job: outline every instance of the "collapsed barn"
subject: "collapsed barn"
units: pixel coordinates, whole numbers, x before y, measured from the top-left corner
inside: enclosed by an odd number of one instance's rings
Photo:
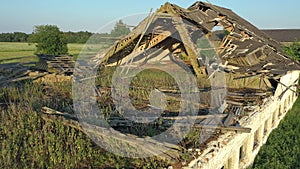
[[[190,66],[195,74],[200,78],[210,78],[214,73],[222,71],[226,73],[226,83],[227,87],[236,97],[232,96],[226,100],[236,106],[247,106],[251,101],[250,95],[255,97],[264,95],[271,96],[275,91],[281,77],[290,71],[299,70],[299,64],[287,56],[282,52],[280,44],[234,13],[230,10],[201,2],[198,2],[187,9],[184,9],[172,4],[167,3],[156,12],[143,21],[127,36],[114,45],[103,58],[97,60],[109,66],[114,66],[125,65],[129,63],[132,65],[141,65],[145,63],[183,60],[186,64]],[[216,36],[222,36],[221,41],[216,41],[210,40],[214,35],[214,28],[223,29],[224,33]],[[199,46],[199,40],[206,38],[211,44],[211,48]],[[244,95],[248,95],[249,101],[243,97],[241,100],[236,92],[244,93]],[[208,54],[210,49],[215,51],[214,56]],[[216,61],[210,62],[219,58],[220,62]],[[148,50],[154,48],[158,50]],[[242,100],[242,104],[237,102]],[[255,103],[259,103],[258,99]]]
[[[284,54],[279,43],[269,37],[254,26],[228,9],[201,2],[197,2],[185,9],[173,4],[167,3],[140,23],[129,35],[118,41],[107,51],[96,56],[93,61],[103,67],[121,67],[126,73],[126,67],[141,67],[147,64],[146,68],[153,68],[158,64],[169,67],[171,71],[178,71],[170,66],[172,62],[180,67],[189,69],[201,82],[197,84],[200,102],[196,107],[200,110],[212,109],[213,114],[201,110],[196,116],[189,117],[200,121],[195,121],[194,128],[213,130],[213,139],[207,139],[204,145],[194,145],[190,150],[196,157],[181,166],[195,168],[240,168],[248,166],[252,162],[260,147],[265,141],[272,129],[276,127],[284,115],[291,107],[297,97],[297,88],[300,67],[299,63]],[[115,117],[111,121],[110,125],[116,128],[133,126],[133,121]],[[161,117],[164,121],[186,117],[168,115],[180,110],[173,110],[167,108],[169,113]],[[201,120],[214,119],[218,122],[217,126],[202,125]],[[168,93],[169,97],[177,95],[179,88],[169,90],[159,90],[164,93]],[[100,88],[98,93],[108,93],[107,89]],[[139,139],[135,139],[135,146],[142,146]],[[105,136],[114,135],[113,131],[107,131]],[[177,153],[168,154],[161,151],[169,157]],[[164,146],[151,140],[153,144]],[[151,150],[156,154],[158,150],[152,149]],[[176,145],[168,146],[177,149]],[[141,149],[146,151],[147,147]],[[217,93],[212,95],[213,91]]]

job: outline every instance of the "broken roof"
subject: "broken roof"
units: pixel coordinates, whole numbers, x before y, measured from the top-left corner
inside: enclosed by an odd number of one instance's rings
[[[166,17],[178,17],[192,23],[194,27],[186,29],[186,39],[192,39],[184,41],[183,35],[181,38],[184,43],[195,43],[194,38],[198,34],[204,33],[209,38],[215,26],[223,27],[227,34],[223,37],[222,41],[216,49],[216,51],[222,61],[222,66],[228,68],[232,72],[242,73],[251,75],[256,74],[266,74],[269,76],[276,76],[284,75],[287,71],[296,70],[300,70],[299,64],[282,52],[280,44],[251,24],[230,10],[225,8],[202,2],[196,2],[193,5],[186,9],[180,7],[174,4],[167,3],[157,10],[155,14],[149,16],[144,20],[128,35],[116,43],[107,53],[101,61],[102,63],[111,64],[113,63],[120,64],[124,58],[136,50],[142,51],[160,45],[166,45],[169,43],[175,43],[174,41],[170,41],[167,37],[171,36],[179,32],[179,34],[183,34],[184,31],[180,31],[175,22],[173,22],[175,28],[174,29],[170,27],[164,29],[160,27],[162,34],[154,34],[152,30],[158,29],[159,25],[159,19]],[[197,74],[197,70],[206,61],[196,56],[193,57],[191,53],[197,53],[197,51],[191,51],[182,45],[185,49],[183,49],[190,58],[191,56],[191,64],[196,74]],[[149,38],[156,39],[154,44]],[[151,31],[152,35],[146,34]],[[198,33],[200,29],[202,33]],[[198,58],[198,62],[194,60]]]
[[[132,124],[139,115],[136,109],[143,110],[143,118],[153,115],[152,110],[163,110],[166,116],[173,118],[186,116],[190,117],[189,113],[195,108],[201,117],[196,124],[215,125],[220,125],[223,131],[234,125],[232,129],[236,131],[251,132],[246,128],[236,127],[241,124],[236,117],[241,117],[257,111],[265,103],[271,99],[272,92],[269,88],[277,89],[276,85],[281,82],[273,76],[280,77],[284,75],[290,70],[300,70],[300,64],[283,54],[278,43],[249,23],[235,14],[231,10],[200,2],[197,2],[187,9],[168,3],[142,21],[129,35],[118,41],[108,50],[96,56],[96,62],[93,61],[92,65],[99,63],[103,66],[119,66],[123,68],[129,63],[135,63],[131,66],[141,67],[146,63],[160,61],[168,63],[172,61],[179,65],[183,62],[202,78],[205,73],[214,72],[216,76],[221,72],[226,72],[226,79],[218,79],[218,84],[207,84],[201,79],[197,87],[186,90],[168,80],[167,83],[155,84],[154,80],[160,82],[166,79],[164,75],[156,79],[154,75],[143,77],[136,83],[129,82],[136,75],[124,73],[130,69],[114,70],[118,75],[111,83],[94,85],[96,76],[88,71],[90,66],[83,70],[87,75],[79,80],[78,90],[87,89],[77,100],[83,101],[82,107],[89,109],[84,112],[94,112],[89,110],[90,106],[87,101],[97,99],[98,103],[105,103],[105,109],[115,112],[122,117],[123,122],[117,121],[116,125],[124,129],[121,123],[132,128]],[[221,42],[215,43],[213,49],[221,62],[210,63],[216,58],[202,57],[203,48],[198,40],[203,37],[208,40],[217,25],[224,29],[224,35]],[[166,107],[151,103],[152,96],[160,103],[164,98],[169,102]],[[99,79],[110,79],[109,70],[103,74],[97,73]],[[225,92],[221,84],[225,81],[231,83]],[[194,104],[189,109],[181,108],[185,102]],[[214,121],[203,115],[210,115],[208,109],[212,110]],[[95,91],[101,98],[91,97],[90,91]],[[189,86],[188,80],[184,79],[180,86]],[[215,114],[229,114],[224,120]],[[181,93],[194,93],[187,98],[183,97]],[[160,94],[147,97],[148,90],[150,95],[155,91]],[[195,94],[200,96],[200,101],[191,97]],[[138,106],[130,106],[131,102],[137,101]],[[135,119],[127,118],[125,111],[129,112],[130,117],[134,117]],[[261,86],[262,82],[268,87],[265,91]],[[171,64],[162,64],[166,67],[171,67]],[[178,69],[170,69],[178,74]],[[183,116],[178,112],[184,111]],[[89,81],[93,81],[93,85],[90,85]],[[207,50],[211,50],[208,46]]]

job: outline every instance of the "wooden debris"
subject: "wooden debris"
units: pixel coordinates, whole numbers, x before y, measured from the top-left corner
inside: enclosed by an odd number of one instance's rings
[[[192,116],[186,116],[182,117],[178,116],[174,117],[161,117],[162,119],[169,120],[180,120],[189,119],[193,120],[204,119],[215,118],[217,116],[219,118],[223,118],[227,116],[227,114],[213,114],[211,115]]]
[[[49,72],[51,73],[64,74],[69,74],[67,75],[73,74],[74,66],[75,62],[72,56],[55,56],[39,55],[39,59],[40,59],[36,64],[36,69]]]
[[[22,81],[27,80],[34,80],[47,74],[49,73],[38,73],[34,75],[32,75],[32,73],[29,69],[29,68],[17,63],[12,63],[10,64],[0,64],[0,86],[7,86],[8,84]]]
[[[233,113],[229,113],[227,118],[226,119],[224,123],[225,126],[227,126],[231,125],[233,121],[234,115]]]
[[[42,112],[46,114],[51,115],[63,116],[69,119],[78,120],[76,116],[75,118],[75,116],[68,113],[64,113],[57,111],[56,111],[52,109],[47,107],[43,107],[42,110]]]
[[[78,122],[76,117],[67,113],[63,113],[52,109],[47,107],[42,107],[42,113],[43,111],[42,118],[46,121],[53,121],[58,118],[59,118],[64,125],[77,129],[87,135],[91,136],[91,132],[93,137],[93,138],[102,142],[109,141],[113,139],[119,143],[133,148],[130,149],[135,149],[139,151],[135,153],[141,153],[145,155],[155,155],[159,158],[165,160],[176,161],[179,157],[179,153],[182,149],[178,146],[173,144],[167,143],[162,143],[157,141],[150,138],[140,138],[133,135],[120,133],[114,130],[111,130],[107,128],[101,127],[83,122],[81,123]]]
[[[242,127],[234,126],[229,126],[223,127],[219,126],[215,126],[211,125],[213,126],[206,125],[202,126],[204,125],[195,125],[192,127],[199,129],[209,129],[214,130],[229,131],[233,131],[247,133],[251,133],[251,128]]]

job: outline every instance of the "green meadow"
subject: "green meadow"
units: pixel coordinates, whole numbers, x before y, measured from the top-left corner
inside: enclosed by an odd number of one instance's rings
[[[35,62],[39,59],[38,58],[34,53],[36,48],[34,44],[31,44],[19,42],[0,42],[0,63],[6,63],[23,62],[21,63],[28,62]],[[76,58],[80,53],[84,46],[84,44],[68,44],[69,54],[70,55],[74,56]],[[99,49],[99,44],[89,44],[86,48],[85,52],[86,51],[88,50]],[[105,45],[100,44],[100,48]]]

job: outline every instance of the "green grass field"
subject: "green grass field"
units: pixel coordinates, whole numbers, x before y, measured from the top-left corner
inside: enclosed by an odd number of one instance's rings
[[[30,46],[26,43],[16,43],[0,42],[0,63],[4,63],[19,62],[19,61],[26,62],[32,62],[37,60],[37,57],[34,55],[35,47],[34,45],[30,45]]]
[[[0,63],[5,63],[22,62],[35,62],[39,59],[38,58],[34,53],[35,49],[36,48],[34,44],[29,45],[28,43],[8,42],[0,42]],[[77,57],[81,51],[84,46],[84,44],[68,44],[69,54],[75,57]],[[104,45],[95,44],[95,45],[90,44],[87,48],[91,48],[91,50],[100,48]]]

